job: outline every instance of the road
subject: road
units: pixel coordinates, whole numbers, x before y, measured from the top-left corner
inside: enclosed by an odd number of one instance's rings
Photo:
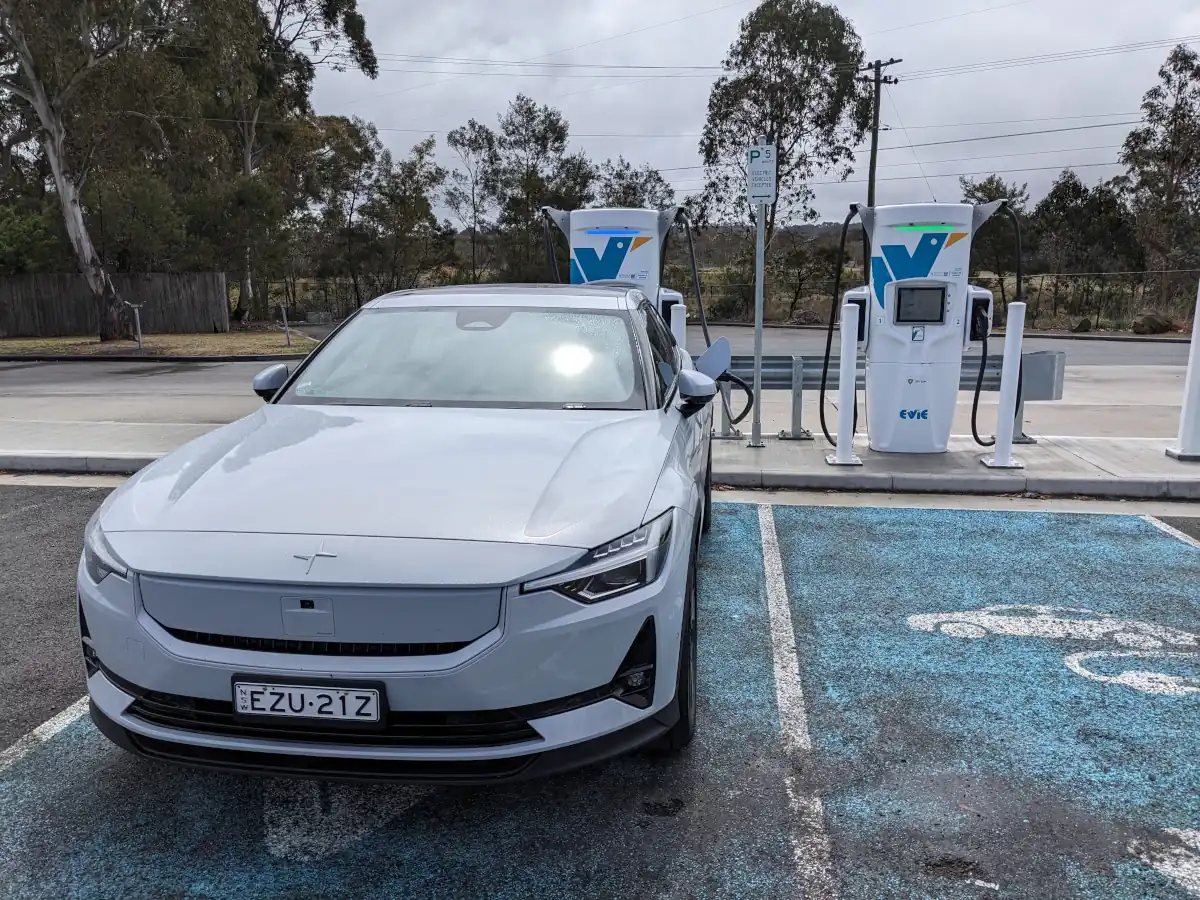
[[[700,729],[693,747],[678,761],[638,754],[544,782],[483,789],[331,784],[197,772],[136,759],[108,744],[77,706],[30,733],[82,694],[71,589],[81,530],[104,491],[57,487],[0,487],[0,616],[9,626],[0,640],[0,893],[7,900],[149,897],[418,897],[840,897],[846,900],[1088,897],[1097,900],[1188,900],[1200,892],[1200,757],[1195,752],[1195,723],[1200,712],[1200,644],[1154,650],[1153,633],[1183,642],[1200,630],[1200,550],[1138,516],[1018,511],[718,503],[700,568]],[[1091,625],[1107,616],[1120,625],[1098,633]],[[1008,604],[1061,606],[1041,612]],[[1170,520],[1196,534],[1195,520]]]
[[[1027,336],[1024,341],[1025,350],[1061,350],[1066,352],[1068,366],[1160,365],[1186,365],[1189,347],[1188,343],[1063,338]],[[763,351],[765,355],[795,355],[821,358],[825,352],[826,332],[816,329],[768,328],[764,330]],[[710,327],[711,337],[728,336],[734,355],[751,355],[753,351],[753,328],[746,326],[722,326]],[[689,347],[693,353],[705,345],[700,325],[689,325]],[[299,329],[315,339],[322,339],[332,330],[332,326],[304,326]],[[989,341],[989,354],[999,355],[1003,352],[1004,338],[999,336]],[[837,359],[837,336],[835,331],[832,359]]]

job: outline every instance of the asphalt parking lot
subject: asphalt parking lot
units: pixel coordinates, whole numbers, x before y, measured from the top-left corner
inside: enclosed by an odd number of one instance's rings
[[[719,504],[701,569],[701,726],[696,745],[679,761],[640,754],[548,781],[487,789],[338,785],[198,773],[132,759],[107,743],[73,704],[83,691],[74,635],[72,583],[82,529],[105,489],[0,487],[0,622],[0,816],[0,898],[217,897],[519,897],[1194,898],[1200,894],[1200,558],[1198,520],[1171,519],[1176,534],[1136,515]]]

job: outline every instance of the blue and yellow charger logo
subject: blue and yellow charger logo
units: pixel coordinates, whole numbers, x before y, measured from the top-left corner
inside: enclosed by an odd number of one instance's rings
[[[585,233],[595,236],[608,236],[602,256],[592,247],[578,247],[574,249],[570,267],[571,284],[581,284],[598,280],[616,279],[628,254],[650,241],[651,237],[641,235],[641,231],[628,229],[591,229]]]
[[[885,244],[880,246],[881,256],[871,256],[871,278],[877,301],[882,309],[885,305],[885,287],[894,280],[928,277],[943,247],[948,247],[967,237],[968,232],[927,233],[922,236],[915,249],[910,252],[906,246],[901,244]]]

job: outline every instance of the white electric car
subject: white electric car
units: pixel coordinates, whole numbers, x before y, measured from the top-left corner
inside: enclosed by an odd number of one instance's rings
[[[399,292],[374,300],[335,331],[294,372],[279,364],[259,373],[254,388],[268,402],[252,415],[200,438],[143,470],[110,496],[89,523],[78,573],[79,626],[92,718],[103,733],[124,749],[157,759],[217,768],[318,777],[481,783],[528,777],[579,766],[654,742],[676,751],[690,743],[696,722],[696,553],[711,508],[711,400],[729,363],[729,344],[720,340],[695,363],[677,346],[655,307],[635,287],[507,286]]]

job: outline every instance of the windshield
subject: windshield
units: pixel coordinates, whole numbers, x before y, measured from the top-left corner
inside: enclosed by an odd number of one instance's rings
[[[333,404],[645,409],[628,316],[620,312],[501,307],[368,308],[351,320],[307,364],[279,402],[297,404]]]

